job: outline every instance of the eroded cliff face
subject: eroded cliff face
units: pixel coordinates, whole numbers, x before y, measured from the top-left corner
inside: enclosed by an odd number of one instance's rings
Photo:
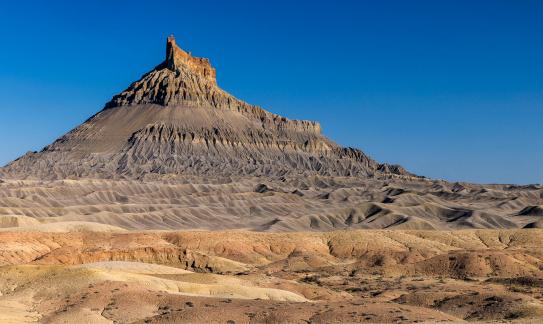
[[[282,176],[286,174],[312,174],[350,176],[371,176],[377,174],[409,175],[402,167],[377,163],[358,149],[343,148],[322,135],[320,125],[313,121],[291,120],[240,100],[221,89],[216,83],[216,72],[208,59],[195,57],[178,47],[173,37],[169,37],[166,44],[166,56],[164,61],[107,103],[104,109],[86,122],[37,153],[30,153],[8,165],[2,172],[19,177],[59,178],[68,177],[141,177],[152,174],[235,175],[270,176]]]
[[[196,74],[205,79],[214,83],[216,83],[216,70],[211,65],[209,59],[193,57],[190,53],[186,52],[177,46],[174,36],[170,36],[167,38],[166,53],[166,60],[165,62],[168,69],[174,71],[184,65]]]
[[[165,106],[173,106],[215,108],[238,112],[247,117],[260,120],[266,126],[273,125],[279,129],[284,128],[320,133],[321,129],[319,124],[313,121],[291,120],[269,112],[257,106],[249,104],[236,98],[223,90],[216,84],[216,73],[208,59],[194,57],[177,46],[174,37],[170,36],[167,41],[165,61],[131,85],[121,93],[113,97],[111,101],[106,104],[106,109],[115,107],[154,104]]]

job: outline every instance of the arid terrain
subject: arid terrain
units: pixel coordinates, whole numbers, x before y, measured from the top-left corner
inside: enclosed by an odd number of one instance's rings
[[[446,230],[478,228],[541,228],[543,212],[543,187],[538,185],[526,186],[464,184],[418,178],[407,178],[394,175],[376,178],[309,176],[287,176],[279,178],[238,176],[222,177],[204,177],[165,175],[162,179],[148,180],[75,179],[53,180],[5,180],[0,185],[0,230],[25,230],[62,231],[79,228],[89,230],[213,230],[242,229],[260,231],[325,231],[341,229],[395,229]]]
[[[359,230],[310,233],[263,233],[239,231],[199,232],[67,232],[61,233],[27,232],[1,232],[0,312],[3,323],[39,320],[48,323],[109,323],[113,322],[158,323],[191,322],[236,323],[270,323],[279,322],[302,323],[356,322],[487,321],[517,320],[537,322],[543,315],[543,229],[515,230],[406,231],[400,230]]]
[[[290,120],[239,100],[218,87],[214,68],[207,59],[192,56],[178,47],[173,37],[168,37],[165,60],[113,98],[98,113],[39,152],[30,152],[0,169],[0,323],[42,322],[47,323],[336,323],[379,322],[542,322],[543,314],[543,185],[458,184],[416,175],[398,165],[377,162],[358,149],[343,147],[322,135],[317,122]]]

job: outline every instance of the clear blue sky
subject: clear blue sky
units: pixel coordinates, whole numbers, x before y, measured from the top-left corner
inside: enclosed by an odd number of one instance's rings
[[[288,117],[321,121],[325,134],[341,144],[358,147],[380,161],[401,164],[413,172],[430,177],[490,183],[543,183],[543,1],[415,1],[192,1],[3,1],[0,5],[0,166],[30,150],[38,150],[101,109],[104,103],[163,60],[166,35],[173,33],[181,46],[196,55],[210,58],[218,73],[218,82],[225,89],[242,99]]]

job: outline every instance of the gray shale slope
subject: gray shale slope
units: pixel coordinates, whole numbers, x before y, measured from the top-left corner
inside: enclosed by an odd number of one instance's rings
[[[239,100],[219,88],[216,83],[214,70],[207,59],[195,58],[177,46],[174,39],[170,37],[167,43],[166,60],[107,103],[104,109],[84,123],[38,153],[30,153],[9,164],[3,172],[25,178],[56,179],[69,177],[138,178],[154,174],[229,175],[282,176],[288,174],[316,174],[332,176],[370,176],[376,173],[409,174],[399,166],[377,163],[359,150],[352,148],[343,148],[321,135],[320,124],[309,121],[290,120]]]
[[[245,229],[264,231],[321,231],[356,228],[446,229],[475,228],[537,228],[543,226],[543,186],[480,185],[428,179],[411,174],[400,166],[378,163],[357,149],[341,147],[321,134],[320,124],[314,122],[290,120],[239,100],[218,87],[214,69],[207,59],[194,57],[177,46],[171,36],[167,41],[165,60],[106,104],[103,110],[41,151],[28,153],[0,170],[0,228],[30,227],[37,229],[97,228],[96,224],[127,230],[156,229]]]

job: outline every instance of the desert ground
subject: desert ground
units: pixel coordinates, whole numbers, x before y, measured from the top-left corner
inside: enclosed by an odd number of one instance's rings
[[[497,321],[539,322],[543,314],[543,229],[532,229],[435,231],[428,230],[351,230],[324,232],[269,233],[242,231],[154,231],[134,232],[112,231],[108,228],[105,232],[76,231],[62,232],[2,232],[0,255],[0,317],[2,323],[19,323],[39,321],[45,323],[167,323],[185,322],[234,323],[428,322]]]
[[[422,179],[406,181],[400,177],[365,179],[334,177],[267,179],[260,178],[169,177],[155,181],[91,179],[35,180],[3,180],[0,187],[0,323],[40,322],[45,323],[304,323],[513,321],[537,323],[543,317],[543,231],[540,227],[541,186],[483,186]]]
[[[257,231],[326,231],[342,229],[383,229],[446,230],[496,228],[539,228],[543,226],[543,186],[482,185],[387,175],[372,178],[312,176],[258,177],[237,176],[225,177],[209,177],[165,175],[154,180],[69,179],[53,180],[22,180],[4,179],[0,186],[0,230],[64,231],[69,230],[127,231],[142,230],[218,230],[241,229]]]

